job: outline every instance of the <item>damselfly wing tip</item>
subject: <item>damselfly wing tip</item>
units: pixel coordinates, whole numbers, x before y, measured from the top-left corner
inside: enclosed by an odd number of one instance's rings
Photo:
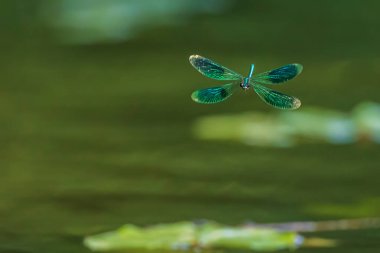
[[[300,74],[303,70],[303,66],[300,64],[296,63],[292,64],[296,67],[297,73],[298,74]]]
[[[201,103],[203,102],[199,100],[199,91],[197,90],[195,91],[191,94],[191,98],[194,102]]]
[[[189,60],[190,62],[195,59],[198,58],[202,57],[199,55],[191,55],[189,58]]]
[[[191,95],[191,99],[196,102],[197,102],[197,97],[195,93],[197,92],[195,90]]]
[[[189,58],[189,60],[190,64],[194,66],[196,69],[197,67],[197,61],[202,57],[198,55],[191,55]]]
[[[292,109],[297,109],[301,106],[301,102],[298,98],[294,98],[293,105]]]

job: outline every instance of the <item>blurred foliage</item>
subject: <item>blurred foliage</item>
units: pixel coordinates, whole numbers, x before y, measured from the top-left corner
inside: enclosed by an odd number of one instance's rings
[[[218,249],[237,249],[247,251],[276,251],[286,249],[294,250],[300,247],[333,247],[337,245],[336,241],[329,239],[308,237],[304,237],[298,233],[301,232],[308,233],[312,232],[374,228],[380,227],[380,218],[364,218],[360,219],[347,219],[323,221],[300,221],[284,223],[272,223],[268,224],[252,223],[248,223],[238,226],[228,226],[212,221],[204,220],[193,222],[186,221],[166,224],[160,224],[141,227],[131,224],[124,225],[116,230],[88,236],[84,240],[84,244],[93,251],[112,251],[123,250],[127,251],[138,250],[142,251],[149,250],[169,252],[174,251],[214,251]]]
[[[289,231],[279,231],[271,228],[241,227],[230,227],[210,221],[199,224],[191,222],[180,222],[169,224],[161,224],[143,228],[128,224],[116,230],[86,237],[84,243],[87,247],[94,251],[133,250],[149,250],[174,251],[185,250],[189,251],[194,250],[231,249],[262,251],[271,251],[298,248],[303,242],[303,237],[295,232]],[[333,246],[335,242],[331,242],[326,246]]]
[[[195,122],[193,130],[196,137],[207,140],[236,140],[247,144],[259,146],[288,147],[305,142],[325,142],[333,144],[348,144],[361,141],[366,142],[372,142],[380,144],[380,105],[376,103],[364,102],[355,107],[350,115],[341,112],[319,108],[306,107],[294,112],[284,111],[272,114],[256,112],[228,115],[217,115],[202,117]]]
[[[177,25],[184,22],[183,20],[198,12],[213,13],[219,12],[225,7],[227,0],[178,0],[174,1],[168,0],[146,0],[142,1],[138,0],[110,0],[106,1],[98,0],[61,0],[53,2],[47,1],[43,10],[48,24],[57,29],[57,33],[62,41],[78,44],[87,44],[103,42],[115,42],[128,40],[136,36],[140,31],[149,27],[168,25]]]

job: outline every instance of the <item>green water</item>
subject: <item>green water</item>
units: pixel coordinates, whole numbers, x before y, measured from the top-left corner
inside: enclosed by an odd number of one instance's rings
[[[379,101],[380,60],[379,5],[376,1],[290,1],[240,1],[221,14],[196,16],[183,24],[149,29],[127,43],[72,46],[59,44],[52,33],[35,17],[37,1],[4,1],[1,5],[0,78],[0,252],[89,252],[82,244],[82,236],[116,228],[125,223],[144,225],[204,218],[228,224],[237,224],[249,220],[260,222],[277,222],[375,216],[380,216],[379,146],[369,143],[339,146],[319,144],[307,144],[288,149],[256,148],[233,142],[206,142],[195,139],[191,133],[192,121],[203,115],[240,112],[254,110],[274,112],[254,94],[241,92],[224,103],[208,106],[192,103],[190,95],[194,89],[218,83],[202,76],[189,65],[187,56],[197,53],[211,58],[245,75],[251,63],[255,63],[258,72],[290,62],[301,62],[305,69],[300,77],[280,89],[301,98],[303,105],[313,105],[347,111],[363,100]],[[325,249],[300,249],[299,252],[376,252],[380,247],[380,229],[321,233],[310,235],[340,240],[340,247]]]

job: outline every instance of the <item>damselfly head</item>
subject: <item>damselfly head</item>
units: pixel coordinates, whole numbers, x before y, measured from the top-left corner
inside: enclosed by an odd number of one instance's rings
[[[241,84],[240,82],[240,86],[243,90],[247,90],[251,87],[248,85],[247,85],[243,82]]]
[[[250,88],[249,79],[250,78],[245,78],[241,81],[240,86],[243,90],[246,90]]]

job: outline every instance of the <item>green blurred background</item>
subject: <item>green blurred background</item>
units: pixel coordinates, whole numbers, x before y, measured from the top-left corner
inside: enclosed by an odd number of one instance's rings
[[[0,224],[0,252],[89,252],[82,245],[82,236],[116,228],[125,223],[142,225],[205,218],[228,224],[237,224],[249,220],[260,222],[281,222],[297,220],[315,220],[375,216],[380,216],[379,146],[370,143],[335,146],[327,144],[304,144],[288,149],[250,147],[236,142],[213,142],[196,140],[191,131],[193,122],[200,116],[222,113],[237,113],[254,110],[271,113],[276,110],[261,102],[256,95],[240,92],[224,103],[210,106],[195,104],[189,97],[193,90],[219,83],[201,76],[187,61],[190,54],[201,54],[244,74],[253,62],[258,72],[292,62],[302,63],[305,69],[301,76],[279,90],[298,96],[304,104],[347,111],[364,100],[379,102],[380,56],[380,2],[367,0],[277,1],[179,1],[174,9],[172,1],[115,1],[49,1],[3,0],[0,4]],[[380,247],[380,229],[324,233],[320,236],[342,240],[342,245],[333,249],[300,249],[299,252],[376,252]],[[107,5],[116,7],[111,11],[104,11]]]

